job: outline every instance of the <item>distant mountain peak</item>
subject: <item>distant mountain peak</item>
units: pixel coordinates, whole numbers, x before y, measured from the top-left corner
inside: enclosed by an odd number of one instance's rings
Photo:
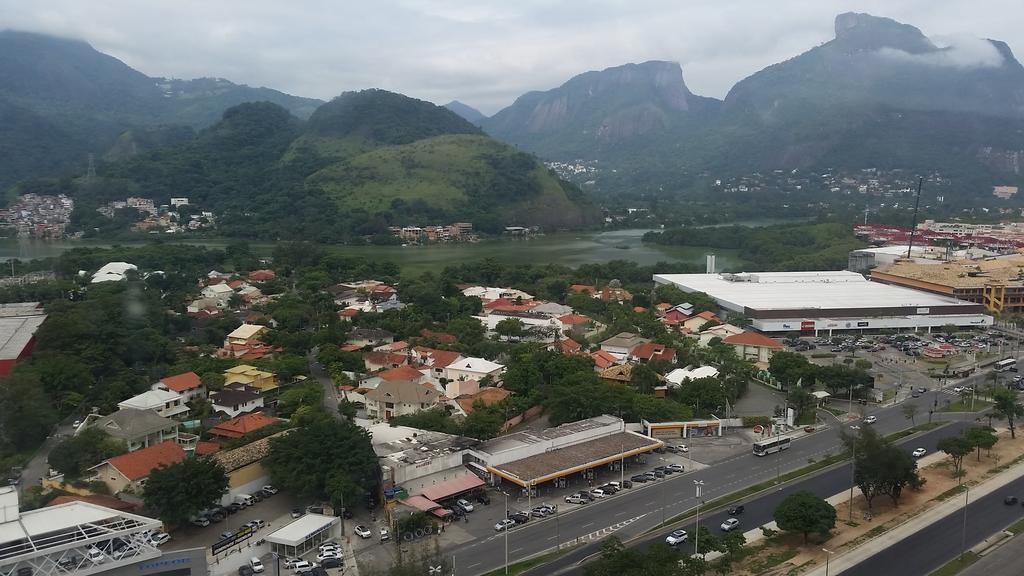
[[[456,100],[451,101],[443,106],[460,116],[464,119],[472,123],[476,123],[487,117],[478,110],[473,107]]]
[[[871,49],[892,48],[915,54],[935,50],[936,46],[916,27],[898,22],[889,18],[879,17],[864,13],[846,12],[836,16],[834,25],[836,41],[851,48],[858,49]]]

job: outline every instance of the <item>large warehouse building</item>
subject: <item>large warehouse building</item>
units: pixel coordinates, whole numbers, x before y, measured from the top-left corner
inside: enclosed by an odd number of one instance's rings
[[[15,364],[31,355],[35,342],[34,335],[46,318],[42,305],[38,302],[20,302],[0,305],[0,378],[9,375]]]
[[[764,332],[789,332],[798,331],[820,333],[849,330],[905,329],[929,329],[951,324],[964,327],[990,326],[992,322],[983,305],[943,295],[869,281],[860,274],[847,271],[822,271],[818,272],[776,272],[723,274],[661,274],[653,276],[655,283],[674,285],[686,292],[703,292],[712,297],[722,309],[743,315],[750,319],[754,329]]]

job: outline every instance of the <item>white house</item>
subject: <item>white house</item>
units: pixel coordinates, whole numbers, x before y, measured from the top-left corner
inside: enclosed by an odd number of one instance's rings
[[[223,413],[232,418],[242,414],[263,408],[264,404],[263,397],[259,394],[245,388],[235,389],[226,388],[210,395],[210,400],[214,411]]]
[[[118,407],[122,409],[152,410],[161,416],[169,418],[188,414],[189,410],[182,395],[176,392],[164,390],[150,390],[127,399],[118,403]]]
[[[698,334],[698,341],[700,346],[707,347],[711,340],[717,337],[723,340],[727,337],[743,333],[744,329],[727,323],[717,325],[707,329]]]
[[[504,372],[506,366],[481,358],[461,358],[448,365],[446,369],[446,378],[449,380],[475,380],[479,381],[485,377],[490,376],[494,379],[498,379]]]
[[[151,386],[151,390],[157,390],[175,392],[181,394],[185,402],[190,402],[197,399],[205,398],[206,394],[206,389],[202,382],[200,377],[194,372],[188,372],[164,377]]]
[[[521,290],[510,288],[504,288],[476,286],[466,288],[462,292],[463,295],[469,297],[477,297],[484,301],[490,301],[502,298],[510,300],[531,300],[535,297]]]
[[[642,344],[650,342],[650,340],[641,337],[635,334],[624,332],[618,334],[603,341],[600,345],[601,350],[607,352],[620,360],[624,359],[637,347]]]
[[[411,414],[437,406],[441,396],[440,391],[409,381],[383,381],[376,388],[365,393],[367,414],[374,419],[388,420],[392,417]]]
[[[203,288],[201,292],[202,298],[216,301],[218,307],[222,308],[227,306],[230,299],[234,292],[234,290],[226,283],[218,283]]]

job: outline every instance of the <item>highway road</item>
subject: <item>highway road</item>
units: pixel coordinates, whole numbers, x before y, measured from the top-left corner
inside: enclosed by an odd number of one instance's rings
[[[1004,505],[1003,498],[1007,495],[1024,496],[1024,477],[1012,482],[1003,488],[969,504],[967,508],[966,535],[965,539],[963,510],[958,510],[851,568],[842,572],[846,576],[874,576],[878,574],[927,574],[953,558],[963,549],[969,549],[994,533],[1024,517],[1024,505]],[[1020,574],[1019,557],[1016,570],[1013,574]]]
[[[503,566],[507,558],[512,563],[580,538],[593,544],[583,546],[554,562],[531,571],[531,575],[550,574],[570,568],[579,560],[596,552],[600,538],[612,532],[625,541],[661,523],[663,517],[668,518],[695,508],[696,502],[693,480],[704,481],[702,496],[705,502],[807,465],[809,459],[837,453],[841,450],[838,427],[833,427],[794,441],[792,448],[782,453],[759,458],[748,453],[718,462],[703,470],[670,476],[657,482],[622,492],[609,499],[583,506],[562,505],[558,514],[543,520],[535,520],[506,534],[494,534],[445,551],[456,558],[456,573],[461,576],[475,576]],[[808,488],[823,496],[829,496],[849,487],[850,467],[844,465],[836,470],[784,486],[780,491],[748,503],[743,524],[751,526],[768,521],[776,501],[793,490]],[[870,412],[880,419],[874,426],[884,435],[907,428],[910,423],[902,414],[900,405]],[[947,428],[930,432],[914,442],[912,448],[920,445],[932,449],[939,438],[956,432]],[[973,415],[936,413],[936,420],[973,420]],[[919,404],[923,414],[933,399],[928,396],[907,401]],[[715,527],[725,519],[722,514],[712,515],[707,519]],[[660,533],[653,541],[665,537]]]

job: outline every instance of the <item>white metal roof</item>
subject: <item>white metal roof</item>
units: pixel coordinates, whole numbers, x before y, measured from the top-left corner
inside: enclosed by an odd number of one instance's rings
[[[157,389],[141,393],[118,403],[119,408],[154,409],[162,409],[166,403],[182,399],[182,395],[176,392]]]
[[[155,528],[161,524],[158,520],[119,511],[85,502],[76,501],[49,507],[23,512],[16,519],[0,523],[0,550],[4,545],[27,539],[31,541],[44,537],[42,541],[36,542],[33,546],[38,549],[63,543],[58,539],[52,538],[52,534],[87,525],[104,526],[110,531],[114,531],[146,527]]]
[[[725,308],[737,311],[749,308],[757,310],[805,310],[826,312],[831,309],[945,306],[955,305],[977,306],[966,301],[921,291],[869,281],[858,273],[846,271],[824,271],[820,272],[779,272],[739,274],[732,275],[737,281],[728,280],[726,274],[658,274],[654,276],[655,282],[673,284],[686,291],[705,292]]]
[[[35,333],[46,318],[46,315],[32,315],[30,316],[20,316],[0,317],[0,359],[14,359],[19,357]]]
[[[482,373],[487,374],[504,368],[504,366],[482,358],[462,358],[448,365],[447,368],[461,371]]]
[[[711,366],[702,366],[695,368],[678,368],[670,372],[666,376],[666,380],[674,384],[680,384],[687,379],[695,380],[710,377],[717,377],[719,374],[719,370]]]
[[[307,514],[266,536],[267,542],[290,546],[298,546],[312,535],[339,522],[339,518],[315,514]]]

